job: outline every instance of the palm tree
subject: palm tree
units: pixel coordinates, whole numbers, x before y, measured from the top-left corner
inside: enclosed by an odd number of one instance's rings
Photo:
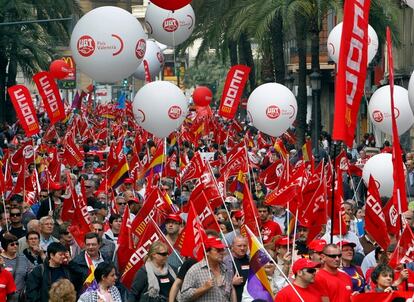
[[[69,38],[70,24],[62,22],[37,22],[37,20],[57,19],[70,17],[74,14],[80,14],[81,11],[77,1],[63,0],[59,1],[47,0],[39,0],[35,1],[25,0],[16,0],[12,1],[0,0],[0,108],[0,121],[14,122],[15,118],[15,114],[14,109],[7,95],[7,88],[16,84],[16,80],[17,72],[20,70],[26,78],[30,79],[32,75],[39,71],[47,68],[50,62],[57,54],[57,45],[67,45]]]

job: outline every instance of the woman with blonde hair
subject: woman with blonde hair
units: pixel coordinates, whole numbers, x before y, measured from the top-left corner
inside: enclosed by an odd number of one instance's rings
[[[176,278],[176,275],[172,268],[167,264],[168,256],[168,247],[164,242],[157,241],[152,244],[150,248],[143,267],[136,273],[131,289],[131,294],[129,298],[129,302],[160,302],[167,301],[170,290]]]
[[[59,302],[63,301],[68,302],[75,302],[76,300],[76,292],[74,287],[72,283],[67,279],[61,279],[56,282],[52,284],[51,288],[49,291],[49,302]]]

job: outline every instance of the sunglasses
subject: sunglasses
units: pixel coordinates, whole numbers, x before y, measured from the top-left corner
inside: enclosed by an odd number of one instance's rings
[[[157,254],[164,257],[168,256],[168,252],[158,252]]]
[[[312,274],[316,273],[316,269],[314,268],[309,268],[304,270],[306,271],[306,272],[310,274]]]
[[[10,246],[17,246],[20,244],[17,242],[13,242],[8,245]]]
[[[94,231],[99,232],[99,231],[103,231],[103,229],[99,228],[100,229],[95,228]]]
[[[324,255],[328,257],[333,259],[340,258],[343,256],[340,254],[325,254],[324,252]]]
[[[119,205],[127,205],[127,203],[125,202],[123,203],[116,203]]]
[[[10,216],[13,217],[20,217],[21,215],[21,213],[10,213]]]
[[[92,186],[85,186],[85,188],[92,188]]]
[[[43,198],[47,198],[49,196],[46,194],[42,195],[41,193],[40,197]]]

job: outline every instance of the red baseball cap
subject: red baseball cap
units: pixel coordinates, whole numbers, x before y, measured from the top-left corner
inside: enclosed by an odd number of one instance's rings
[[[306,258],[300,258],[293,264],[292,269],[293,274],[295,274],[300,270],[307,268],[315,268],[320,267],[321,263],[314,262]]]
[[[237,219],[239,219],[243,217],[244,216],[244,212],[240,210],[235,211],[233,212],[233,216]]]
[[[138,204],[140,204],[140,202],[139,198],[135,197],[133,197],[129,199],[128,202],[128,203],[131,202]]]
[[[131,178],[125,178],[124,183],[127,184],[133,184],[134,182],[135,181]]]
[[[224,249],[226,247],[220,239],[215,237],[210,237],[205,240],[205,247],[206,249],[209,248]]]
[[[341,247],[346,246],[351,246],[353,248],[357,247],[356,246],[356,244],[352,242],[345,241],[341,241],[336,244]]]
[[[288,236],[284,236],[282,237],[281,237],[275,241],[275,245],[276,247],[279,246],[283,246],[292,245],[292,240],[289,240]]]
[[[321,239],[315,239],[310,242],[308,246],[308,249],[319,253],[322,252],[324,247],[325,247],[326,243],[326,241]]]
[[[181,216],[180,218],[179,214],[173,213],[172,214],[168,214],[166,218],[166,221],[171,220],[181,223],[182,221]]]

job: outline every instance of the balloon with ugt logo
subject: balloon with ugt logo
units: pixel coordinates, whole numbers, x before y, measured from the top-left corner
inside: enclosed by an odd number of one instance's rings
[[[143,86],[137,93],[134,99],[133,106],[133,110],[135,118],[139,125],[152,134],[160,138],[165,138],[173,131],[181,126],[188,112],[188,104],[185,96],[181,90],[175,85],[166,81],[154,81]]]
[[[79,69],[94,80],[101,83],[112,83],[123,79],[133,74],[141,63],[145,54],[146,46],[146,36],[140,23],[132,14],[118,7],[104,6],[92,10],[82,17],[76,24],[71,36],[70,47],[75,61]]]
[[[368,107],[369,116],[374,125],[383,132],[392,135],[391,99],[390,86],[386,85],[376,90],[370,100]],[[395,85],[394,88],[394,101],[396,122],[399,135],[401,135],[411,128],[414,122],[414,116],[411,110],[408,98],[408,91],[403,87]]]
[[[190,4],[180,9],[173,11],[163,9],[153,4],[150,4],[147,9],[145,17],[146,25],[148,30],[149,36],[161,43],[170,46],[175,46],[180,44],[189,38],[193,31],[195,24],[195,17],[193,9]]]
[[[146,80],[145,73],[146,68],[151,78],[151,79],[158,75],[162,68],[164,64],[164,56],[159,46],[153,41],[147,40],[146,50],[145,55],[143,61],[136,70],[133,75],[134,77],[142,80]]]
[[[254,126],[259,130],[271,136],[277,137],[281,135],[292,125],[296,118],[297,112],[297,102],[295,97],[289,89],[283,85],[276,83],[266,83],[256,88],[249,97],[247,104],[247,111]]]

